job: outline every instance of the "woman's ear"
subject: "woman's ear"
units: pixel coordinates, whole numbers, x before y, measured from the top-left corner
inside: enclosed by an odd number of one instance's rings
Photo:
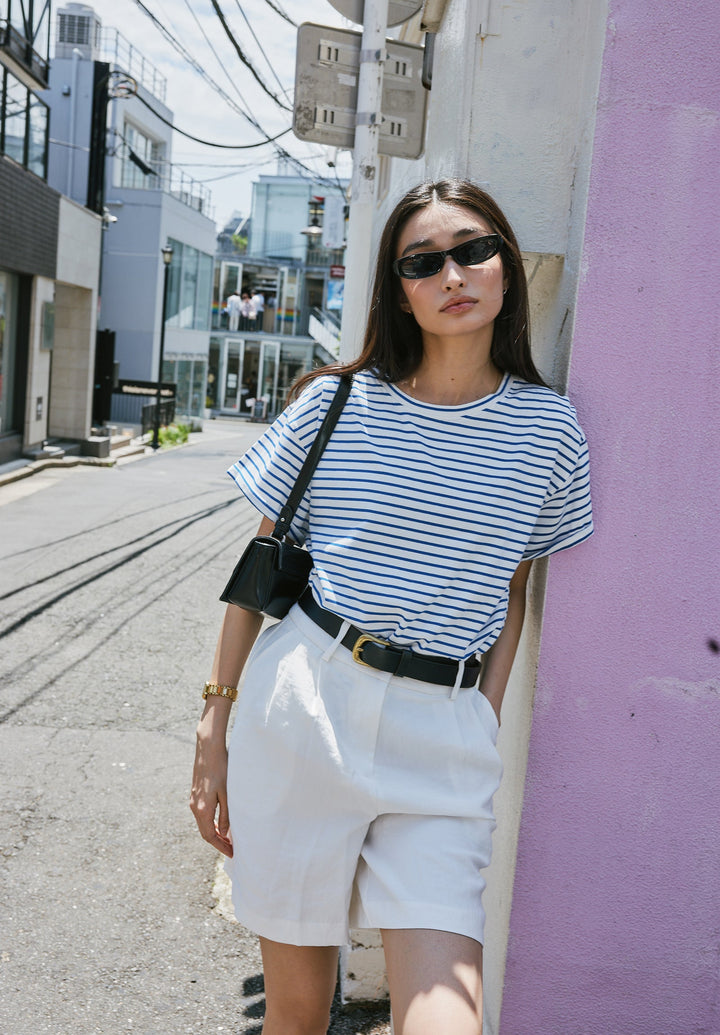
[[[412,314],[412,310],[410,306],[409,302],[404,295],[400,298],[399,303],[400,309],[404,312],[408,314]]]

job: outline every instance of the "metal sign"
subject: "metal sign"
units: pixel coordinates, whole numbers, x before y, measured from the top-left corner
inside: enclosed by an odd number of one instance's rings
[[[424,0],[389,0],[387,25],[394,26],[401,24],[408,20],[421,9]],[[364,0],[329,0],[331,6],[350,21],[362,26],[364,18]]]
[[[293,130],[300,139],[342,148],[352,148],[354,143],[358,81],[362,35],[357,32],[304,23],[298,30]],[[379,154],[412,159],[419,157],[423,150],[426,115],[427,93],[422,84],[423,47],[388,39],[386,43],[387,58],[384,64],[380,130],[378,140]]]
[[[344,196],[327,194],[324,201],[323,210],[322,243],[325,248],[332,249],[342,249],[345,244],[345,220],[344,216],[345,202]]]

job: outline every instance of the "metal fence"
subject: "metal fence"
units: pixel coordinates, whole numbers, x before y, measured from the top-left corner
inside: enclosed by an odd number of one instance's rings
[[[110,421],[115,424],[141,425],[144,433],[153,428],[156,403],[156,385],[151,382],[120,380],[112,395]],[[160,425],[171,423],[174,419],[176,404],[176,384],[163,382],[160,409]]]
[[[142,433],[145,434],[155,428],[155,416],[157,404],[154,402],[145,404],[142,408]],[[160,414],[159,427],[170,425],[175,419],[175,399],[161,402],[160,407]]]

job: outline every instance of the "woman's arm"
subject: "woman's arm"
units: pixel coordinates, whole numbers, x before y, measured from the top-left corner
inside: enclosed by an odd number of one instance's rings
[[[228,699],[213,695],[207,697],[204,710],[197,728],[196,751],[190,805],[202,837],[224,854],[231,857],[233,853],[232,843],[229,836],[229,822],[227,804],[227,759],[226,736],[231,704]],[[262,624],[262,615],[229,604],[226,610],[217,644],[209,681],[218,685],[236,687],[247,659]],[[270,535],[275,523],[268,518],[263,518],[257,535]]]
[[[506,620],[499,636],[484,656],[479,689],[488,697],[499,720],[502,702],[522,630],[525,615],[527,583],[532,563],[532,559],[520,563],[509,583],[509,596]]]

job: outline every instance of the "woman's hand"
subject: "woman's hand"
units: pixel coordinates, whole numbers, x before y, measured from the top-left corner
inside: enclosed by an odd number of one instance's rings
[[[232,857],[233,849],[229,826],[227,798],[227,778],[228,756],[226,745],[226,735],[232,701],[217,695],[209,695],[197,729],[197,742],[190,805],[202,837],[227,857]],[[262,624],[262,615],[229,604],[226,609],[210,674],[210,681],[224,687],[237,686],[245,663]],[[263,518],[258,531],[258,535],[269,535],[275,526],[269,518]]]
[[[229,819],[227,799],[227,765],[228,756],[225,741],[225,722],[213,731],[212,707],[203,716],[198,727],[190,806],[202,837],[224,855],[232,858],[233,848],[229,827]],[[218,702],[222,709],[224,703]]]

